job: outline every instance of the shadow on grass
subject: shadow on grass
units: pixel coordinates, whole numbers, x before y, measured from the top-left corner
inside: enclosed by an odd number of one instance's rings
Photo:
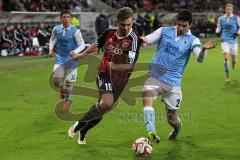
[[[240,94],[240,85],[239,81],[235,80],[229,82],[225,82],[225,84],[223,88],[221,89],[224,91],[231,91],[231,92],[236,94]]]
[[[193,150],[198,147],[192,142],[192,140],[190,136],[188,136],[175,141],[169,141],[167,140],[168,145],[168,149],[160,150],[154,150],[154,147],[153,150],[152,156],[148,157],[137,157],[133,154],[134,155],[132,159],[133,160],[159,160],[157,159],[166,160],[176,160],[189,159],[193,159],[191,158],[193,155]],[[157,145],[161,145],[161,142],[160,144]]]
[[[136,156],[133,152],[133,156],[132,160],[152,160],[152,157],[151,156],[147,157]]]

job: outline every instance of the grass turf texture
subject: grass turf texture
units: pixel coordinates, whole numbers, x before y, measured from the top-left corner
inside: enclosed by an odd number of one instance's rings
[[[147,134],[144,124],[143,118],[142,99],[137,97],[137,103],[133,106],[129,106],[121,99],[117,107],[111,113],[106,115],[103,121],[96,127],[89,132],[87,136],[87,145],[81,146],[77,145],[77,137],[73,139],[69,139],[67,135],[67,131],[74,121],[64,121],[57,118],[54,111],[55,105],[60,101],[58,94],[49,85],[48,80],[55,60],[35,57],[18,57],[0,58],[0,127],[0,160],[28,160],[32,159],[43,160],[75,160],[96,159],[101,160],[112,159],[116,160],[139,159],[196,159],[207,159],[211,160],[220,159],[240,159],[240,147],[239,143],[240,137],[239,117],[240,107],[240,72],[239,63],[237,70],[230,72],[231,78],[231,83],[224,83],[225,78],[223,64],[223,58],[221,54],[219,43],[217,48],[210,51],[204,64],[198,64],[192,56],[184,74],[182,87],[183,95],[183,102],[181,106],[180,113],[183,123],[183,127],[177,141],[168,141],[167,137],[171,129],[168,125],[165,119],[165,111],[160,98],[155,102],[155,109],[157,118],[156,125],[157,131],[161,139],[160,144],[153,146],[152,156],[148,158],[139,158],[134,155],[132,149],[132,144],[134,140]],[[73,97],[72,112],[76,113],[85,111],[98,99],[77,95]],[[155,50],[155,45],[153,47],[142,49],[137,63],[149,62]],[[86,71],[86,66],[79,67],[78,78],[76,85],[83,84],[87,87],[96,88],[95,82],[90,83],[82,81]],[[132,75],[134,77],[144,73],[144,71],[137,72]],[[140,91],[141,86],[135,88]],[[94,79],[95,73],[92,73]]]

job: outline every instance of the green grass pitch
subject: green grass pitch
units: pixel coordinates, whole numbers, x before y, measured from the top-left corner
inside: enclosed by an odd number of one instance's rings
[[[54,59],[41,58],[35,57],[18,57],[0,58],[0,160],[114,160],[135,160],[139,159],[166,160],[220,160],[224,159],[229,160],[235,160],[240,159],[240,129],[239,124],[240,116],[240,70],[239,63],[236,71],[231,71],[231,83],[225,83],[225,78],[223,64],[223,58],[221,54],[219,43],[217,48],[210,51],[205,62],[202,64],[197,63],[192,55],[184,75],[182,88],[183,94],[183,102],[181,106],[180,113],[183,123],[183,127],[177,141],[168,141],[167,137],[171,129],[168,125],[165,119],[165,111],[160,97],[155,103],[155,107],[157,119],[156,124],[157,131],[161,138],[160,144],[153,146],[152,156],[147,158],[139,158],[134,155],[132,149],[132,143],[136,139],[147,135],[142,115],[143,111],[142,101],[140,97],[140,92],[137,93],[138,97],[134,106],[129,106],[124,100],[120,100],[117,107],[111,113],[107,114],[102,122],[88,133],[87,138],[87,145],[77,145],[77,138],[69,139],[67,135],[67,130],[74,122],[59,119],[54,112],[55,105],[60,101],[58,94],[49,85],[48,80],[54,64]],[[98,99],[81,94],[73,96],[73,104],[71,108],[72,113],[79,113],[85,111]],[[84,78],[86,70],[93,69],[88,76],[90,80],[94,80],[94,66],[89,65],[90,69],[85,66],[80,66],[78,74],[78,79],[76,85],[84,86],[89,88],[96,89],[95,81],[88,81]],[[155,51],[155,45],[141,50],[139,59],[137,63],[142,64],[142,68],[147,68],[146,64],[150,61]],[[135,78],[146,73],[146,69],[136,72],[131,76]],[[134,98],[131,93],[124,91],[125,98]],[[132,91],[140,91],[141,86],[135,86]]]

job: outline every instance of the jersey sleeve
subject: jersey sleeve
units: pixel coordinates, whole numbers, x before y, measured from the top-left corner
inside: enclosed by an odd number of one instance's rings
[[[238,15],[237,18],[237,25],[238,29],[237,34],[240,34],[240,17]]]
[[[151,44],[158,41],[161,37],[162,27],[160,27],[160,28],[156,30],[152,33],[146,36],[147,39],[150,44]]]
[[[191,48],[195,58],[197,60],[201,51],[202,45],[201,47],[201,43],[199,39],[200,38],[196,38],[193,42]]]
[[[82,37],[81,31],[79,29],[75,32],[74,37],[78,46],[74,51],[77,53],[79,53],[83,51],[85,47],[85,43]]]
[[[206,51],[202,54],[200,54],[202,50],[202,46],[200,41],[199,38],[197,38],[193,41],[192,46],[192,51],[196,60],[201,63],[206,59],[207,54],[207,50],[204,50]]]
[[[200,48],[201,50],[202,45],[199,38],[195,38],[192,43],[191,48],[192,52],[195,48]]]
[[[49,45],[49,51],[53,50],[54,47],[56,43],[56,37],[55,33],[56,27],[54,27],[52,31]]]
[[[220,18],[220,16],[218,19],[216,31],[214,32],[219,33],[221,32],[221,30]]]
[[[129,62],[128,69],[133,69],[134,65],[136,62],[138,58],[140,47],[141,42],[142,42],[140,38],[134,33],[136,32],[132,32],[130,35],[132,38],[132,42],[131,46],[132,44],[131,48],[128,52],[128,60]]]

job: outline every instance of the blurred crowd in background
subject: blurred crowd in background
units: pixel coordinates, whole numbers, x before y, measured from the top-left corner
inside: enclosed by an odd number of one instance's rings
[[[102,0],[105,4],[114,9],[118,9],[124,6],[128,6],[132,8],[135,13],[134,28],[140,36],[146,35],[164,25],[161,20],[161,15],[165,15],[172,12],[177,12],[184,9],[187,9],[192,12],[217,12],[223,14],[225,4],[229,2],[234,5],[235,14],[239,14],[240,6],[240,0],[231,0],[233,1],[221,0],[217,1],[211,0],[142,0]],[[49,38],[50,38],[52,29],[55,24],[38,22],[38,24],[26,25],[22,23],[10,24],[4,25],[0,30],[0,43],[1,55],[47,55],[48,51]],[[51,12],[65,10],[69,10],[72,12],[96,12],[100,10],[96,8],[94,0],[21,0],[0,0],[0,10],[9,12],[10,11],[37,12]],[[193,19],[191,31],[197,36],[204,38],[214,34],[216,26],[217,17],[208,17],[208,19]],[[110,25],[112,25],[109,19],[111,14],[104,10],[98,14],[100,18],[96,18],[96,34],[97,36]]]
[[[33,27],[28,27],[19,23],[14,25],[16,26],[10,25],[6,25],[1,33],[1,40],[0,38],[1,46],[1,55],[3,56],[18,55],[47,55],[48,53],[49,40],[51,35],[51,33],[53,26],[49,25],[47,26],[43,23],[38,23],[40,24],[36,27],[32,26]]]
[[[73,12],[86,12],[95,11],[93,5],[91,4],[91,0],[2,0],[2,11],[24,11],[43,12],[47,12],[65,10],[70,10]]]
[[[114,8],[120,8],[124,6],[128,6],[132,8],[136,11],[140,9],[143,9],[147,11],[157,10],[160,11],[177,12],[182,9],[187,9],[192,12],[197,12],[216,11],[223,12],[224,10],[224,4],[231,2],[239,11],[240,5],[240,0],[230,0],[232,1],[226,0],[199,0],[101,0],[103,1]]]
[[[130,6],[133,10],[137,11],[143,9],[146,11],[150,11],[154,10],[174,12],[178,11],[181,9],[187,9],[190,11],[195,12],[214,11],[218,11],[223,12],[224,8],[223,4],[230,2],[239,10],[240,6],[240,0],[219,0],[215,1],[213,0],[100,0],[108,5],[116,9],[118,9],[124,6]],[[2,0],[2,11],[37,11],[35,12],[44,11],[52,11],[67,10],[83,12],[84,11],[95,11],[95,6],[93,0]]]

